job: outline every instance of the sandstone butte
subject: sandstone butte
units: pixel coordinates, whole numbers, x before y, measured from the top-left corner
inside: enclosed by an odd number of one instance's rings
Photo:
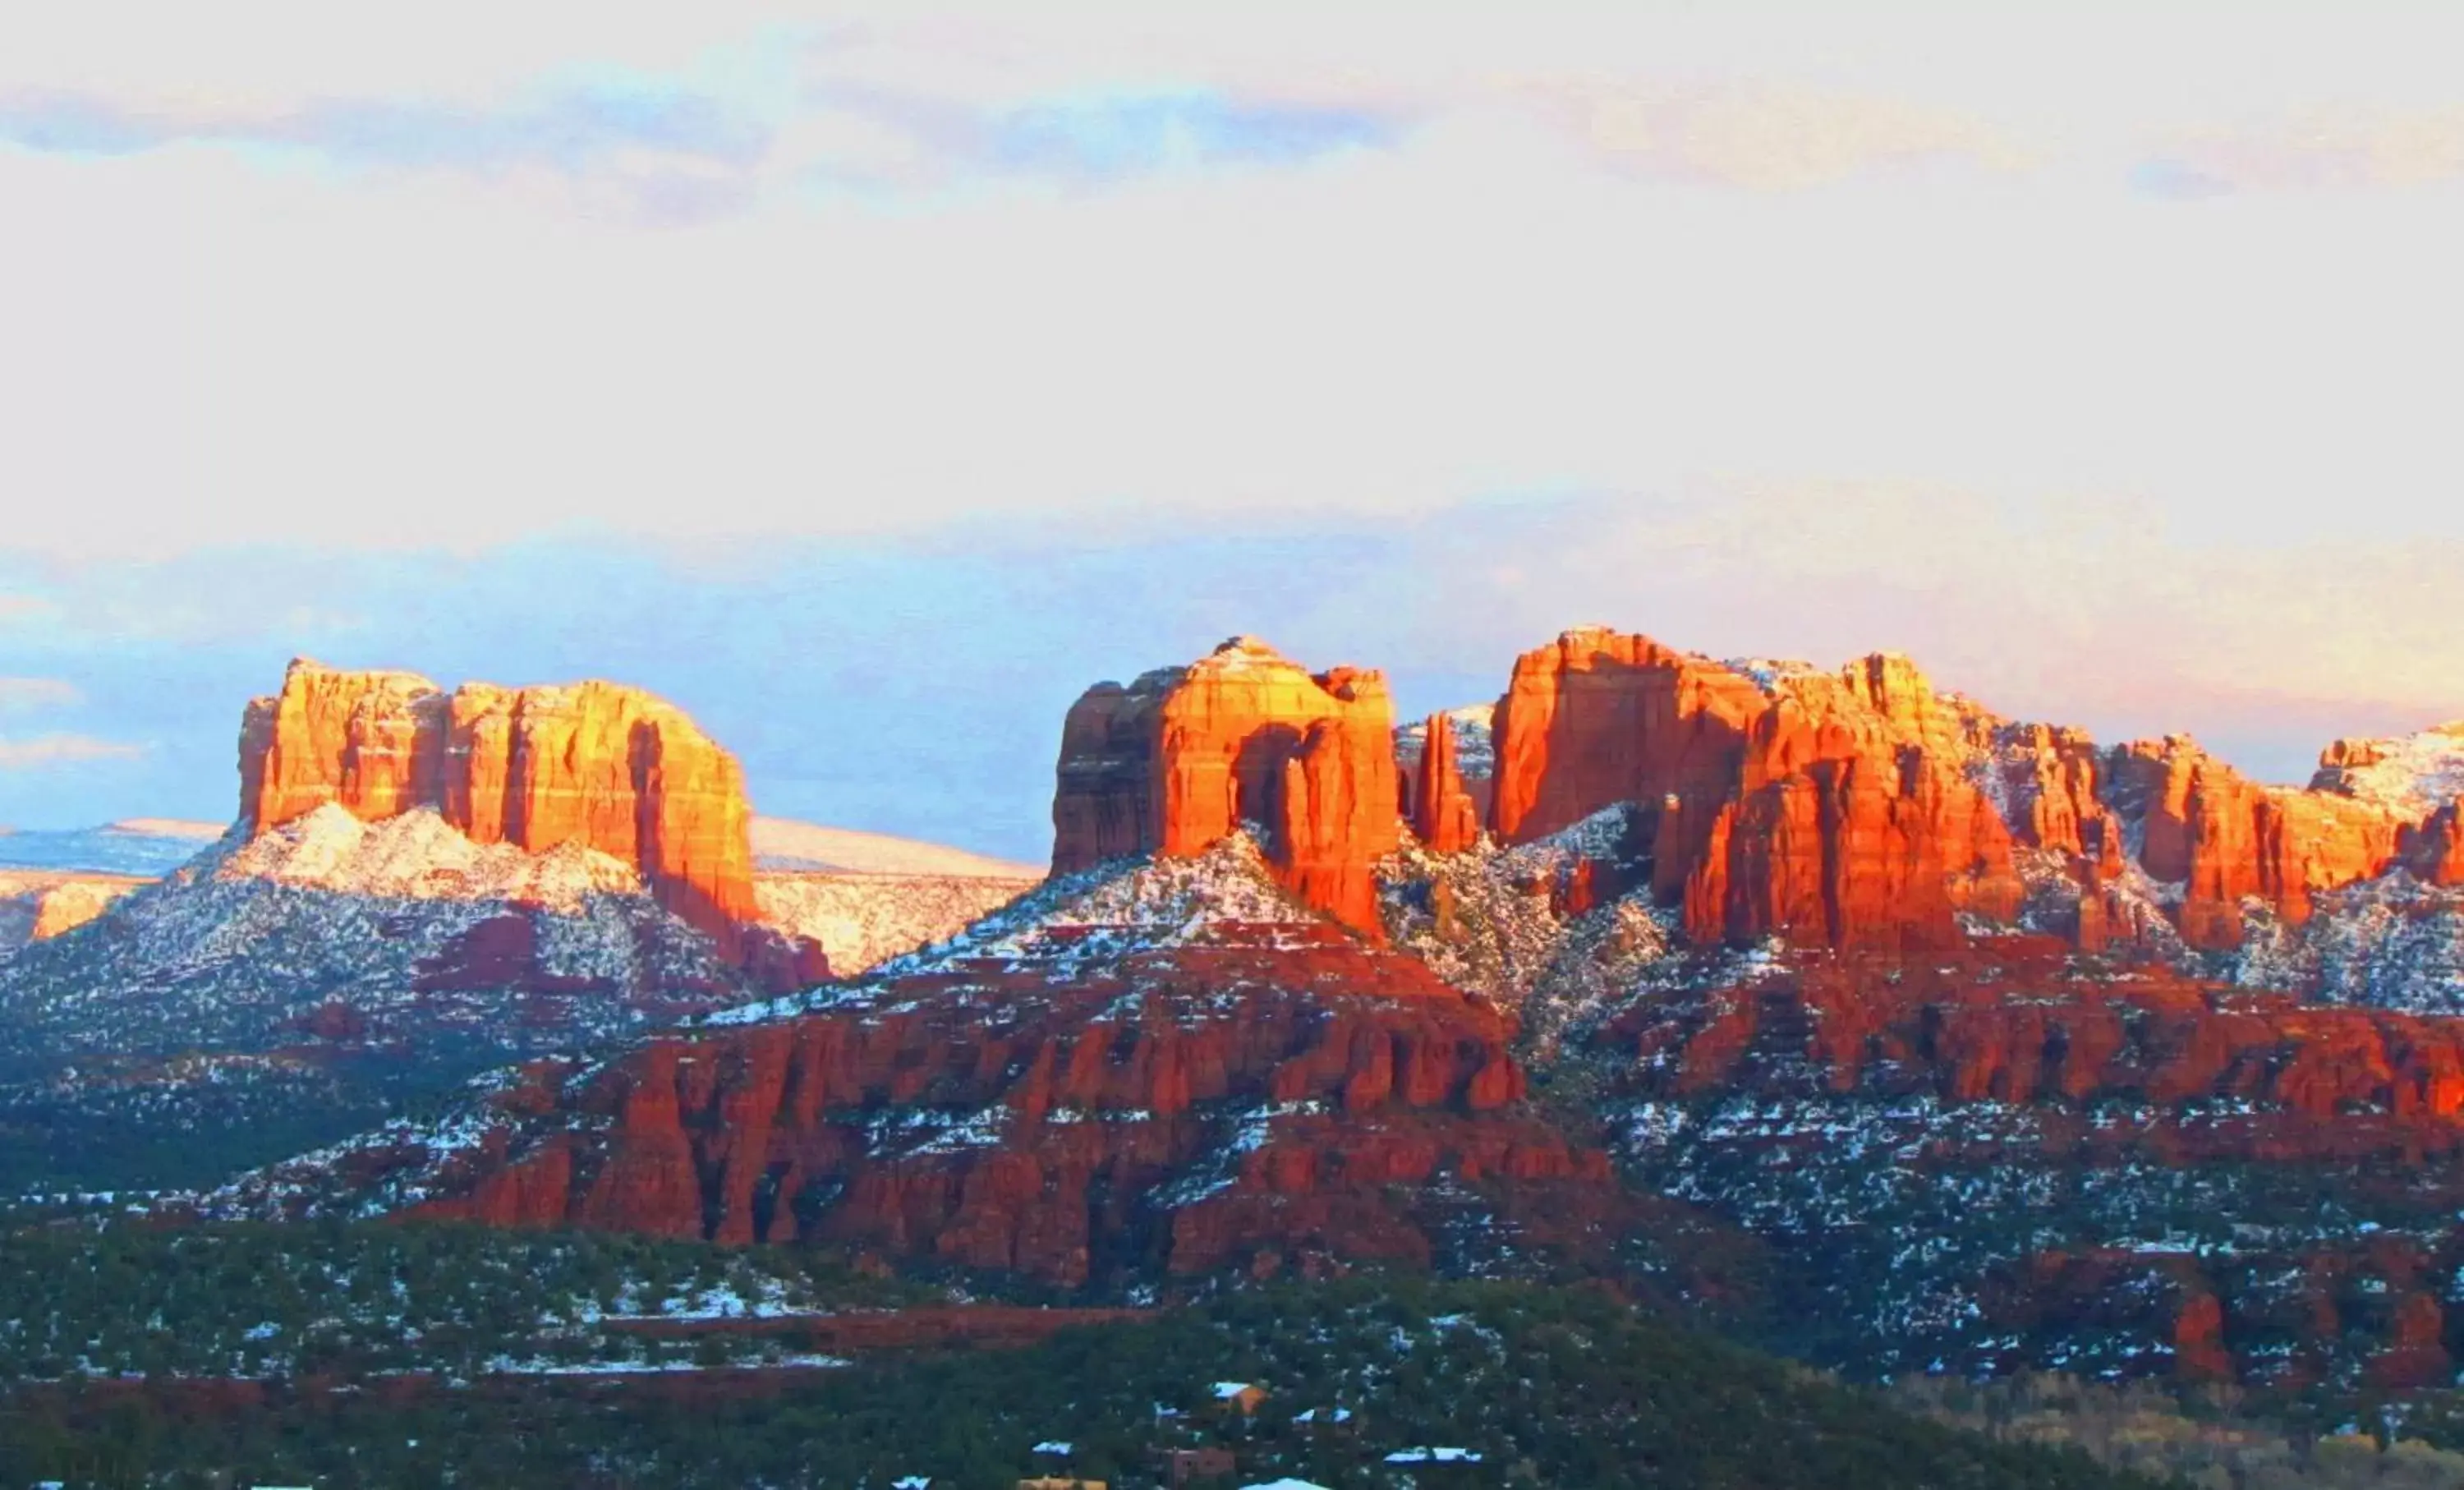
[[[2297,926],[2311,914],[2313,896],[2402,866],[2432,885],[2464,885],[2464,825],[2453,803],[2408,810],[2355,789],[2350,773],[2377,759],[2371,741],[2338,741],[2307,790],[2253,783],[2182,735],[2101,749],[2076,729],[2011,721],[1933,687],[1907,658],[1878,652],[1831,673],[1797,664],[1725,663],[1597,626],[1573,630],[1517,659],[1496,712],[1485,829],[1506,844],[1542,839],[1619,803],[1637,808],[1639,863],[1589,866],[1595,893],[1638,873],[1699,943],[1780,937],[1797,944],[1885,953],[1957,945],[1971,921],[2012,922],[2027,892],[2022,864],[2055,863],[2075,886],[2074,943],[2090,952],[2146,934],[2157,912],[2121,891],[2132,843],[2148,876],[2182,887],[2167,912],[2184,943],[2205,951],[2238,946],[2249,898]],[[1408,826],[1426,847],[1446,854],[1471,846],[1484,825],[1458,766],[1450,720],[1432,715],[1415,757],[1398,763],[1376,738],[1391,707],[1380,674],[1343,668],[1316,676],[1252,639],[1237,638],[1198,663],[1089,690],[1068,712],[1056,777],[1054,869],[1065,872],[1130,853],[1191,854],[1251,823],[1286,885],[1345,924],[1376,936],[1375,867]]]
[[[1195,855],[1245,827],[1255,830],[1276,878],[1302,900],[1374,939],[1381,935],[1375,867],[1400,841],[1391,703],[1382,674],[1344,667],[1315,675],[1254,638],[1237,636],[1193,665],[1149,671],[1128,686],[1100,683],[1082,695],[1067,715],[1055,776],[1053,871],[1072,872],[1125,854]]]
[[[1841,947],[1910,948],[1957,942],[1960,911],[2006,920],[2017,912],[2022,891],[2009,829],[1965,766],[1983,716],[1962,701],[1938,696],[1906,659],[1878,653],[1831,675],[1801,668],[1767,676],[1676,651],[1642,637],[1583,628],[1519,658],[1498,709],[1491,827],[1507,843],[1543,837],[1620,801],[1637,804],[1646,822],[1652,888],[1664,901],[1683,903],[1687,934],[1698,940],[1752,940],[1768,934]]]
[[[262,832],[331,801],[370,822],[427,807],[477,843],[508,843],[533,852],[577,843],[636,866],[658,902],[735,952],[742,950],[742,927],[756,919],[747,804],[739,765],[680,711],[645,691],[599,681],[516,690],[473,683],[446,693],[428,679],[407,672],[337,670],[303,659],[290,665],[280,693],[248,705],[239,740],[240,821],[250,833]]]
[[[1795,665],[1726,664],[1602,628],[1580,628],[1518,658],[1498,710],[1490,829],[1507,844],[1544,837],[1617,802],[1637,803],[1646,820],[1651,887],[1665,903],[1682,904],[1689,936],[1742,941],[1775,933],[1798,942],[1877,950],[1955,943],[1963,913],[2007,923],[2023,897],[2017,854],[2033,850],[2057,859],[2079,888],[2076,941],[2089,951],[2139,931],[2113,885],[2125,871],[2125,833],[2141,836],[2140,864],[2153,879],[2182,886],[2176,929],[2189,947],[2218,951],[2239,945],[2249,897],[2297,926],[2311,915],[2313,896],[2402,866],[2432,885],[2464,884],[2464,829],[2453,802],[2414,813],[2353,791],[2344,773],[2374,758],[2370,741],[2339,741],[2322,756],[2321,777],[2306,790],[2252,782],[2181,735],[2100,750],[2077,730],[2006,720],[1959,696],[1936,692],[1906,658],[1876,653],[1831,674]]]

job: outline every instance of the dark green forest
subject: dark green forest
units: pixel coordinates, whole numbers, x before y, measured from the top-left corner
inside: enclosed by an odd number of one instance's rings
[[[786,1257],[756,1269],[745,1253],[630,1240],[365,1226],[282,1235],[260,1229],[11,1238],[4,1320],[86,1339],[20,1343],[11,1372],[41,1377],[75,1347],[87,1361],[53,1381],[19,1381],[0,1403],[0,1462],[23,1482],[51,1478],[75,1485],[869,1486],[1001,1487],[1030,1473],[1063,1473],[1132,1486],[1157,1482],[1159,1450],[1215,1444],[1236,1454],[1237,1484],[1292,1475],[1332,1487],[1418,1485],[2114,1487],[2152,1483],[2101,1469],[2077,1451],[2000,1442],[1921,1420],[1862,1391],[1660,1321],[1599,1290],[1361,1280],[1235,1293],[1144,1319],[1073,1327],[1024,1348],[869,1355],[842,1366],[747,1368],[744,1348],[776,1349],[770,1331],[701,1340],[663,1370],[585,1369],[616,1347],[575,1326],[607,1302],[769,1297],[776,1311],[897,1307],[935,1296]],[[300,1315],[307,1354],[267,1348],[252,1380],[224,1356],[234,1332],[271,1348]],[[1252,1417],[1220,1407],[1215,1386],[1257,1382],[1268,1394]],[[389,1331],[311,1327],[322,1319],[394,1321]],[[593,1340],[558,1364],[541,1337]]]

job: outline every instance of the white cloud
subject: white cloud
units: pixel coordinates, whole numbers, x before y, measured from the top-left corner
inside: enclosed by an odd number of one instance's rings
[[[1189,524],[1243,524],[1264,513],[1404,515],[1503,493],[1656,490],[1723,472],[2127,498],[2194,533],[2457,532],[2457,455],[2433,368],[2464,339],[2464,308],[2448,293],[2464,210],[2439,194],[2364,194],[2334,208],[2263,192],[2184,214],[2129,189],[2127,167],[2182,118],[2240,117],[2272,99],[2378,85],[2394,106],[2443,81],[2434,25],[2387,10],[2365,46],[2335,25],[2192,5],[2153,17],[1963,20],[1928,6],[1434,8],[1402,23],[1389,7],[1263,4],[1136,30],[1105,6],[696,7],[648,17],[446,2],[366,38],[318,6],[63,8],[0,55],[0,91],[89,97],[172,125],[156,148],[113,156],[0,148],[13,230],[0,244],[0,408],[10,409],[12,514],[0,549],[106,562],[228,542],[473,547],[594,526],[667,539],[910,533],[958,519],[1159,512]],[[1113,180],[1044,137],[1044,171],[968,175],[1022,106],[1083,126],[1270,145],[1286,121],[1392,122],[1374,145],[1188,169],[1189,148]],[[701,99],[765,131],[758,152],[715,126],[698,154],[616,108],[583,147],[543,144],[535,111],[617,85]],[[335,170],[181,134],[298,131],[376,101],[425,112],[435,138],[336,136],[352,149],[477,166]]]
[[[2185,131],[2163,142],[2142,168],[2142,184],[2168,195],[2200,196],[2235,191],[2294,191],[2422,186],[2464,178],[2464,105],[2410,113],[2347,106],[2312,108],[2290,118],[2241,127],[2211,126]]]
[[[143,746],[74,734],[47,734],[29,737],[0,737],[0,771],[33,771],[70,764],[137,758],[144,754]]]
[[[1894,99],[1761,85],[1680,88],[1639,86],[1557,88],[1541,91],[1536,99],[1584,143],[1617,167],[1765,189],[1794,189],[1836,182],[1874,169],[1947,163],[2009,172],[2028,164],[2029,153],[2000,129],[1979,118]]]

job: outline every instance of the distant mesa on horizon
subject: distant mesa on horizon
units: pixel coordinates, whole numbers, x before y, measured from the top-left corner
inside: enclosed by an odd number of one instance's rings
[[[1001,859],[944,844],[862,830],[828,826],[791,819],[755,816],[750,826],[757,871],[814,871],[839,873],[1030,881],[1041,880],[1046,871],[1043,866]]]
[[[0,869],[51,870],[151,877],[170,871],[229,832],[229,824],[163,818],[132,818],[96,826],[74,829],[27,829],[0,826]]]

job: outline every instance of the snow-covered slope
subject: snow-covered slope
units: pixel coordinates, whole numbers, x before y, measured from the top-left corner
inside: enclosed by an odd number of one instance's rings
[[[752,844],[759,868],[849,873],[1031,881],[1043,877],[1043,866],[989,857],[944,845],[861,831],[768,817],[756,817],[751,825]]]
[[[838,1008],[906,977],[944,973],[986,963],[1008,964],[1032,959],[1075,973],[1084,971],[1090,959],[1177,948],[1207,941],[1217,928],[1232,927],[1246,934],[1285,926],[1305,936],[1345,934],[1276,885],[1255,843],[1245,835],[1236,835],[1191,858],[1118,861],[1046,880],[941,941],[881,962],[852,988],[834,985],[719,1011],[703,1022],[737,1024],[793,1018],[814,1009]]]
[[[71,830],[28,830],[0,828],[0,867],[75,870],[113,874],[156,875],[175,867],[224,835],[227,825],[165,819],[131,819],[93,828]]]
[[[473,843],[426,810],[370,824],[327,805],[248,842],[227,837],[159,881],[128,887],[94,920],[0,959],[0,1123],[41,1137],[39,1149],[0,1156],[0,1173],[32,1182],[189,1184],[343,1134],[494,1065],[627,1035],[766,991],[708,936],[658,905],[629,865],[574,845],[539,854]]]
[[[217,856],[209,873],[222,882],[255,880],[348,895],[408,900],[500,901],[578,913],[593,896],[647,894],[643,880],[632,866],[607,855],[574,844],[533,854],[509,844],[481,844],[461,834],[433,810],[422,808],[371,823],[329,802]]]
[[[834,976],[852,976],[889,958],[945,939],[1035,887],[1041,877],[999,878],[979,875],[853,873],[767,871],[756,873],[757,905],[765,923],[789,933],[821,943]]]
[[[628,1026],[655,1014],[725,1002],[743,988],[708,940],[656,906],[627,866],[580,848],[532,856],[503,845],[475,845],[427,813],[368,824],[328,806],[246,844],[227,842],[159,882],[126,895],[86,927],[27,948],[0,970],[0,1039],[20,1055],[166,1053],[194,1048],[252,1049],[312,1040],[311,1026],[349,1027],[352,1045],[417,1042],[450,1034],[518,1050]]]

